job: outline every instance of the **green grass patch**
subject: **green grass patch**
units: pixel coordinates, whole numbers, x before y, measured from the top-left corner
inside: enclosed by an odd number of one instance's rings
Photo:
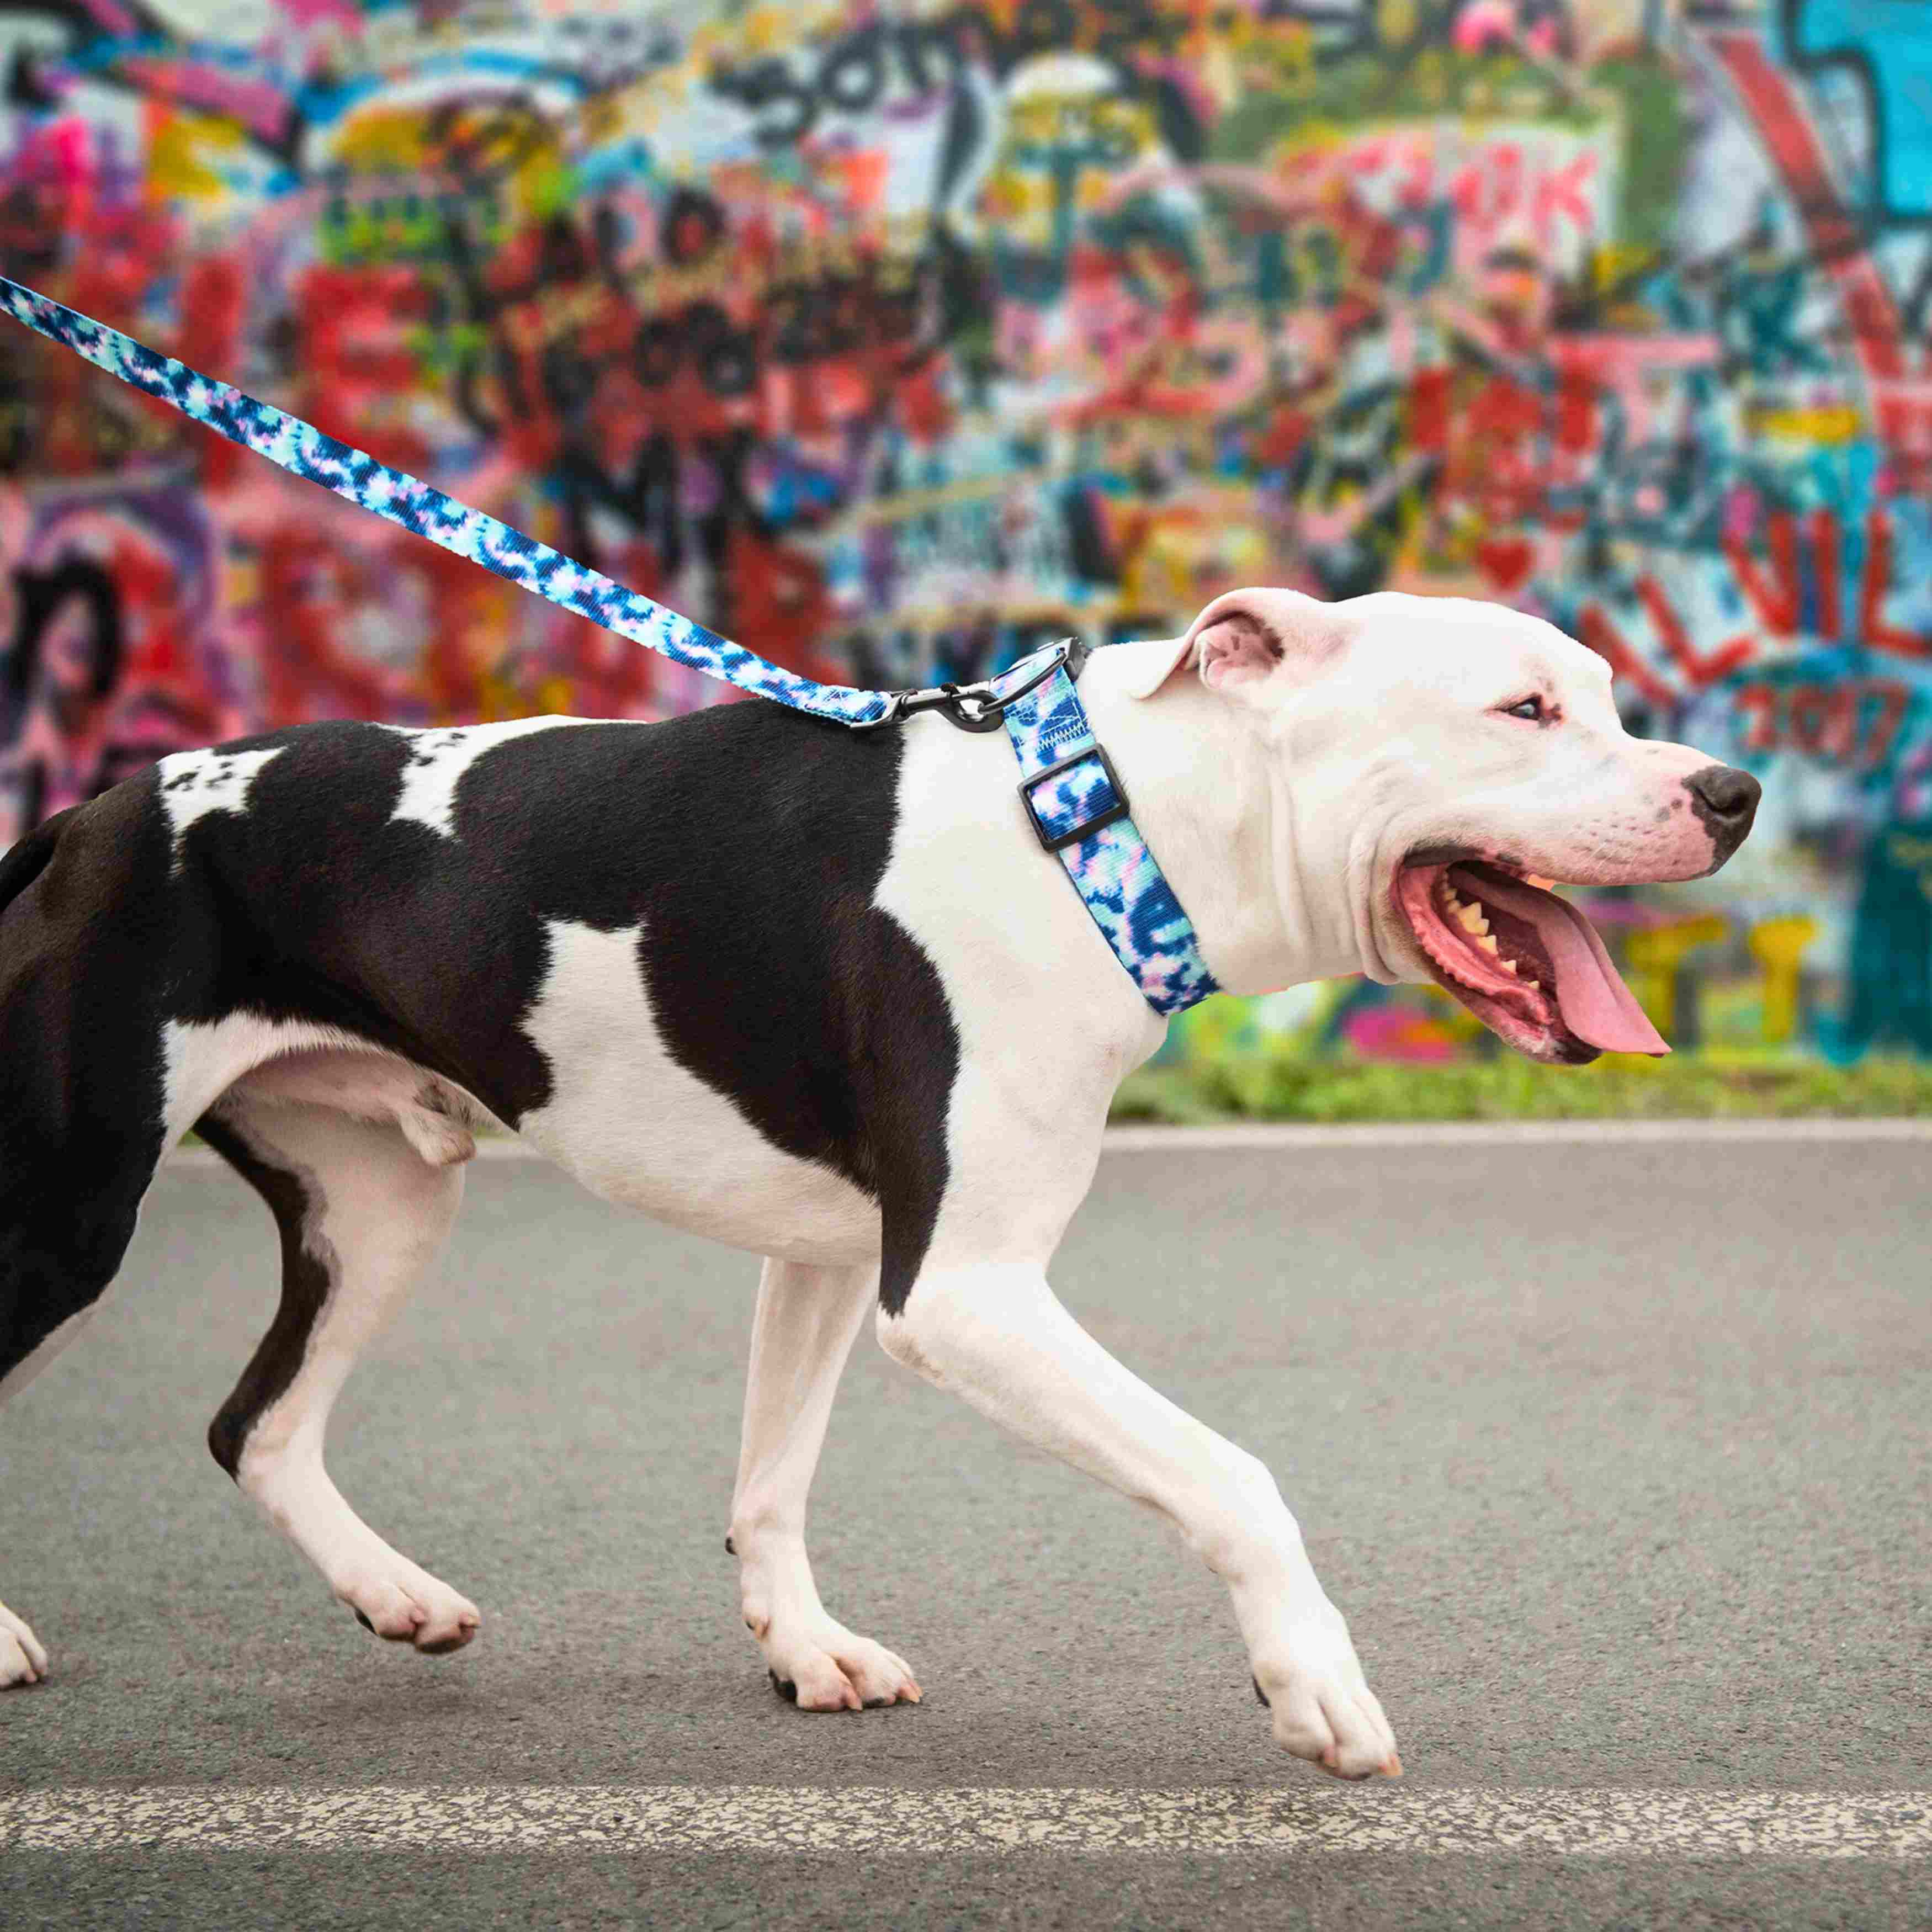
[[[1433,1066],[1347,1062],[1261,1050],[1140,1070],[1124,1083],[1113,1107],[1114,1120],[1192,1124],[1234,1120],[1327,1122],[1586,1118],[1889,1117],[1932,1114],[1932,1062],[1876,1056],[1849,1068],[1810,1060],[1701,1054],[1652,1062],[1609,1057],[1584,1070],[1544,1067],[1516,1058]]]

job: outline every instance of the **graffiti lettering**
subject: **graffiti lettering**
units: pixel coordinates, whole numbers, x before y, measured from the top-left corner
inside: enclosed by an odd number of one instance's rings
[[[218,20],[70,4],[36,14],[0,114],[0,262],[68,302],[230,376],[796,664],[898,682],[978,673],[1046,634],[1167,632],[1222,587],[1274,580],[1339,597],[1388,587],[1498,597],[1552,618],[1609,660],[1629,720],[1756,764],[1805,842],[1756,853],[1724,926],[1666,976],[1690,1024],[1721,1029],[1704,982],[1762,966],[1766,1035],[1877,1038],[1904,969],[1861,967],[1918,933],[1918,875],[1895,855],[1932,820],[1932,392],[1924,359],[1932,153],[1909,111],[1930,66],[1916,0],[1787,0],[1761,32],[1694,8],[1586,14],[1562,0],[980,0],[922,8],[612,9],[592,0],[350,8],[266,0]],[[696,700],[627,647],[304,501],[234,452],[32,344],[0,339],[0,566],[39,581],[85,562],[113,585],[125,647],[118,682],[172,733],[321,715],[493,717],[543,704],[643,712]],[[92,604],[74,596],[38,631],[13,630],[0,756],[83,790],[107,768],[62,720],[45,663],[106,651]],[[1852,870],[1820,939],[1744,944],[1817,886],[1818,866]],[[1388,1044],[1422,1023],[1394,1010],[1355,1030]]]
[[[1746,749],[1760,755],[1788,749],[1856,772],[1882,770],[1891,759],[1912,701],[1912,688],[1900,681],[1879,679],[1834,684],[1750,682],[1737,688],[1733,700],[1748,724],[1743,738]]]

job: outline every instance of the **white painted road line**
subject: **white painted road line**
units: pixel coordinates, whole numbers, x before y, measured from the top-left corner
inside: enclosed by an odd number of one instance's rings
[[[1832,1792],[1482,1789],[1303,1792],[1040,1788],[914,1790],[704,1786],[376,1787],[357,1789],[80,1788],[0,1798],[0,1851],[25,1852],[444,1850],[542,1853],[630,1851],[856,1854],[1040,1852],[1094,1854],[1544,1856],[1557,1857],[1901,1860],[1932,1857],[1932,1792]]]
[[[1738,1118],[1411,1122],[1352,1124],[1240,1123],[1191,1126],[1128,1124],[1108,1129],[1102,1141],[1104,1154],[1167,1154],[1310,1150],[1600,1144],[1932,1142],[1932,1118]],[[476,1157],[480,1162],[542,1160],[546,1156],[517,1136],[491,1136],[478,1140]],[[169,1168],[195,1172],[231,1172],[212,1150],[196,1144],[180,1148],[168,1158]]]

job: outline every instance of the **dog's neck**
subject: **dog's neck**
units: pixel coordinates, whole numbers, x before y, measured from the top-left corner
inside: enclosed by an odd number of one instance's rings
[[[1308,830],[1297,824],[1287,765],[1256,713],[1203,686],[1184,668],[1152,699],[1136,699],[1124,688],[1153,652],[1172,647],[1126,644],[1094,652],[1079,680],[1079,690],[1096,734],[1120,770],[1136,823],[1197,931],[1208,963],[1225,991],[1250,994],[1373,968],[1363,957],[1354,910],[1342,901],[1342,884],[1322,895],[1308,890],[1311,870],[1300,862]]]

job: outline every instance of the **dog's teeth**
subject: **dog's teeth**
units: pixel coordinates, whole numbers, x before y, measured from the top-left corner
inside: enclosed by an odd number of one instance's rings
[[[1504,957],[1499,957],[1498,962],[1502,969],[1513,976],[1518,973],[1517,964],[1514,959]]]
[[[1540,989],[1540,982],[1534,977],[1526,976],[1522,979],[1521,983],[1526,988],[1532,989]]]
[[[1498,941],[1493,935],[1485,933],[1478,938],[1477,941],[1478,946],[1494,956],[1498,954]]]
[[[1480,905],[1465,904],[1456,908],[1456,917],[1465,931],[1473,934],[1486,932],[1489,929],[1486,917]]]

